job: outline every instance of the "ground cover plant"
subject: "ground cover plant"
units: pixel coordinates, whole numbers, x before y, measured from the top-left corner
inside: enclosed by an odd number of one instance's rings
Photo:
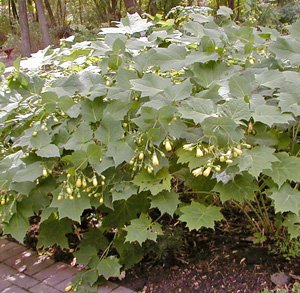
[[[15,70],[7,77],[1,79],[0,141],[1,145],[0,165],[1,221],[3,232],[22,242],[29,227],[29,217],[39,216],[38,247],[57,245],[63,249],[69,247],[67,235],[75,234],[80,242],[74,254],[78,262],[91,268],[77,275],[74,287],[83,292],[97,285],[100,280],[118,276],[125,270],[142,260],[145,245],[163,235],[169,228],[161,224],[162,217],[168,217],[185,224],[188,229],[214,228],[216,222],[226,222],[226,216],[222,212],[226,205],[240,209],[253,227],[255,242],[263,242],[267,239],[284,240],[286,247],[293,243],[295,252],[300,231],[299,226],[300,193],[299,144],[300,87],[299,83],[300,21],[286,28],[289,34],[282,36],[275,30],[264,27],[257,28],[239,25],[231,21],[232,10],[222,6],[215,17],[195,12],[177,19],[165,21],[158,16],[147,21],[136,14],[129,15],[114,27],[103,29],[97,40],[73,43],[71,38],[64,41],[60,49],[40,51],[20,66],[18,59],[15,63]]]

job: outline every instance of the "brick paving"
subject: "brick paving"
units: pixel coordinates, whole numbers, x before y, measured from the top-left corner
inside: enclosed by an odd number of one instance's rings
[[[71,281],[77,272],[76,268],[60,262],[56,263],[50,259],[45,259],[41,256],[23,246],[16,243],[10,242],[5,239],[0,238],[0,293],[21,293],[25,292],[40,293],[58,293],[65,292],[66,287],[71,284]],[[97,292],[102,293],[134,293],[134,291],[110,282],[108,282],[99,287]]]

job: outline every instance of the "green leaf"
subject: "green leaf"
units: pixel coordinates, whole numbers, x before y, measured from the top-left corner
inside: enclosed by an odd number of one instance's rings
[[[30,201],[29,203],[26,199],[24,200],[16,203],[15,211],[10,220],[9,223],[3,223],[4,233],[6,234],[10,234],[17,240],[21,243],[23,243],[24,238],[26,234],[26,233],[30,226],[29,223],[29,217],[33,215],[32,207],[30,205]]]
[[[95,133],[95,135],[96,139],[105,144],[109,144],[110,142],[114,142],[119,139],[121,138],[124,133],[121,123],[119,120],[115,120],[110,114],[107,114],[103,119],[100,125],[100,126]]]
[[[143,77],[144,78],[131,80],[130,81],[133,86],[132,89],[141,92],[142,97],[145,96],[154,96],[162,92],[172,85],[172,84],[169,79],[163,78],[156,75],[150,73],[146,73]]]
[[[84,100],[81,104],[81,113],[84,120],[84,121],[89,123],[92,122],[96,122],[101,120],[103,116],[103,111],[105,107],[105,105],[102,99],[100,98],[98,98],[92,101],[88,100]]]
[[[167,48],[160,48],[156,49],[156,53],[151,55],[148,60],[148,64],[154,65],[160,67],[162,71],[165,71],[173,69],[175,70],[179,70],[184,67],[185,63],[185,58],[187,53],[185,47],[186,46],[179,46],[176,44],[172,44]]]
[[[129,162],[135,155],[134,149],[125,141],[120,139],[121,140],[116,140],[116,141],[109,144],[108,147],[107,156],[111,156],[113,159],[115,167],[116,167],[125,161],[125,162]]]
[[[196,157],[196,149],[192,151],[188,151],[183,149],[184,148],[179,148],[176,153],[178,157],[178,159],[177,163],[179,163],[183,164],[187,163],[190,169],[191,170],[195,168],[197,168],[206,164],[208,162],[206,161],[210,159],[214,156],[210,155],[208,155],[201,157]]]
[[[92,143],[88,145],[86,152],[86,156],[88,161],[94,169],[97,169],[101,165],[103,153],[102,151],[102,147],[93,143]]]
[[[255,121],[259,121],[271,127],[272,127],[273,124],[285,124],[295,119],[289,114],[282,114],[279,109],[278,107],[270,105],[259,105],[255,110],[255,114],[254,112],[253,117]]]
[[[275,43],[270,45],[269,47],[271,52],[275,53],[277,59],[281,59],[285,60],[286,59],[290,60],[290,62],[299,64],[300,60],[300,54],[299,56],[300,50],[300,42],[293,39],[287,36],[288,37],[278,37],[276,42]]]
[[[114,210],[107,215],[103,220],[103,227],[111,228],[112,227],[122,227],[131,220],[137,218],[138,214],[144,212],[145,214],[148,210],[150,205],[147,200],[147,193],[139,193],[141,194],[132,195],[129,199],[125,200],[119,200],[114,202],[113,205]]]
[[[266,70],[259,74],[256,74],[255,76],[256,80],[259,85],[262,86],[268,87],[273,89],[278,88],[280,88],[285,81],[284,73],[280,71],[276,70]]]
[[[272,192],[270,196],[274,201],[275,211],[276,213],[280,212],[282,213],[287,212],[291,212],[297,215],[298,215],[300,208],[300,192],[291,188],[291,186],[287,183],[286,182],[279,190],[271,191]]]
[[[89,231],[84,233],[83,235],[83,239],[82,239],[79,247],[87,246],[91,245],[97,249],[98,250],[104,250],[109,244],[108,240],[106,238],[101,230],[97,228],[89,227]]]
[[[234,180],[230,181],[226,184],[220,183],[222,182],[217,183],[213,190],[220,193],[220,199],[224,202],[228,200],[233,199],[239,202],[242,202],[246,200],[253,200],[255,197],[255,192],[259,189],[258,185],[254,182],[254,177],[253,177],[249,174],[245,172],[244,171],[243,175],[239,175],[235,176]]]
[[[125,45],[124,41],[119,38],[117,38],[114,42],[112,48],[113,52],[117,54],[122,54],[124,53],[126,48]]]
[[[107,280],[111,277],[119,277],[120,275],[120,270],[122,266],[119,263],[119,259],[114,256],[109,256],[102,260],[98,263],[97,268],[99,275],[103,275],[106,280],[107,278]]]
[[[217,15],[220,15],[225,16],[225,17],[230,19],[230,18],[233,13],[232,9],[225,6],[220,6],[220,7],[217,12]]]
[[[234,145],[238,144],[243,137],[243,130],[231,119],[227,117],[210,117],[205,119],[202,123],[203,130],[203,134],[214,139],[214,143],[220,147],[224,147],[228,145]]]
[[[85,123],[81,123],[79,127],[75,130],[75,134],[74,132],[71,137],[64,146],[65,149],[70,150],[85,150],[87,146],[87,145],[93,138],[93,133],[90,127],[90,126]]]
[[[179,113],[181,114],[182,118],[188,119],[192,119],[195,123],[195,124],[202,123],[204,119],[213,116],[215,113],[215,107],[213,101],[207,99],[197,98],[189,98],[189,99],[181,104],[178,108]]]
[[[170,191],[171,187],[171,181],[172,177],[169,173],[167,167],[164,167],[155,174],[152,173],[150,174],[144,169],[138,174],[135,177],[132,182],[136,185],[139,186],[139,190],[140,192],[146,190],[147,190],[151,191],[152,195],[155,195],[164,190]]]
[[[38,148],[38,149],[51,143],[51,138],[49,134],[44,131],[38,131],[36,136],[32,136],[30,140],[30,146],[34,148]]]
[[[118,238],[114,241],[113,246],[117,251],[120,256],[120,258],[119,262],[125,266],[125,269],[128,269],[134,266],[134,265],[142,260],[144,255],[144,249],[137,243],[124,242],[125,240],[125,236],[124,239],[123,238]]]
[[[54,195],[50,207],[57,208],[59,213],[59,218],[61,219],[66,217],[72,220],[79,222],[81,221],[81,216],[84,210],[87,209],[91,208],[91,206],[89,198],[84,195],[83,195],[79,198],[74,195],[74,200],[68,199],[57,200],[57,197],[55,193]]]
[[[92,245],[86,244],[88,245],[80,245],[80,249],[75,252],[74,253],[74,257],[76,257],[76,260],[78,264],[86,265],[87,266],[92,258],[96,255],[97,255],[97,249]]]
[[[265,170],[264,173],[272,178],[273,181],[280,187],[287,180],[295,181],[296,182],[300,182],[300,171],[299,166],[300,162],[300,158],[293,156],[289,156],[289,154],[284,152],[280,152],[274,155],[280,160],[272,163],[272,170]]]
[[[59,245],[62,249],[65,248],[69,248],[68,241],[66,235],[66,234],[71,233],[73,232],[72,227],[72,220],[68,219],[69,218],[64,218],[60,220],[57,219],[54,214],[51,215],[49,219],[46,220],[40,224],[39,231],[38,242],[37,246],[46,248],[55,244]]]
[[[169,100],[174,101],[180,101],[185,99],[191,95],[193,86],[189,79],[186,79],[186,80],[179,84],[176,84],[169,87],[164,91],[163,95],[167,97]]]
[[[232,99],[220,106],[220,110],[221,110],[223,115],[226,117],[230,118],[237,123],[241,123],[241,120],[249,120],[251,116],[251,112],[250,111],[249,106],[246,102],[241,99]]]
[[[137,192],[138,188],[136,186],[129,182],[122,182],[124,183],[115,184],[113,190],[111,191],[112,195],[112,198],[113,202],[119,200],[126,200],[132,196],[132,195],[137,194]]]
[[[249,97],[251,94],[252,90],[252,86],[246,78],[242,76],[232,76],[234,77],[230,78],[229,84],[230,92],[233,96],[238,97]]]
[[[178,200],[179,196],[176,192],[170,191],[172,192],[166,191],[162,191],[156,195],[151,197],[151,208],[158,208],[162,214],[167,213],[172,216],[177,208],[178,204],[180,203],[179,198]]]
[[[33,182],[36,179],[42,175],[43,166],[41,162],[36,162],[29,165],[28,165],[23,169],[17,172],[14,177],[12,181],[15,182],[22,182],[29,181]]]
[[[82,86],[83,88],[83,84],[81,83],[78,75],[72,75],[68,77],[63,77],[59,79],[52,83],[52,87],[51,87],[50,91],[54,92],[60,97],[65,96],[69,96],[74,94],[78,91],[79,91]]]
[[[179,218],[180,221],[188,223],[187,224],[187,226],[190,230],[197,229],[197,230],[203,227],[211,228],[214,229],[215,223],[215,221],[223,220],[223,216],[220,212],[221,208],[213,206],[206,206],[197,202],[193,201],[191,204],[180,208],[180,212],[182,212],[182,214]]]
[[[49,145],[44,146],[40,148],[40,149],[36,151],[36,154],[41,157],[51,158],[52,157],[60,157],[60,153],[58,148],[57,146],[53,144],[49,144]]]
[[[280,160],[272,153],[276,150],[262,145],[261,146],[257,146],[253,148],[250,150],[243,150],[243,154],[239,157],[235,159],[235,163],[237,164],[241,172],[246,170],[252,175],[257,178],[258,178],[259,174],[265,170],[272,170],[272,163]]]
[[[299,224],[300,222],[300,218],[298,215],[294,214],[288,214],[286,218],[282,224],[285,227],[287,227],[288,232],[290,235],[291,239],[299,237],[300,233],[300,228]]]
[[[151,240],[156,241],[158,235],[161,235],[162,233],[161,225],[158,223],[152,222],[151,218],[145,214],[141,214],[139,218],[131,221],[130,225],[123,229],[128,232],[127,233],[126,237],[126,241],[133,242],[137,241],[140,245],[148,239]]]
[[[219,82],[222,75],[227,71],[227,67],[225,63],[217,63],[213,61],[212,61],[205,64],[202,64],[198,63],[192,66],[192,70],[194,74],[195,78],[195,81],[201,86],[205,88],[208,88],[215,84]]]

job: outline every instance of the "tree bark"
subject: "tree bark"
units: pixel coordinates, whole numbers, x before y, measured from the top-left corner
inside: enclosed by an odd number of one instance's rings
[[[228,7],[232,9],[233,11],[234,9],[234,5],[235,7],[234,2],[234,0],[228,0]]]
[[[56,27],[57,25],[52,9],[50,4],[49,0],[44,0],[45,7],[48,13],[51,23],[51,27]]]
[[[26,0],[19,0],[19,12],[20,28],[22,47],[22,56],[25,57],[30,57],[31,55],[31,46],[30,41],[29,28],[27,14]]]
[[[133,13],[138,12],[138,6],[136,0],[124,0],[124,2],[126,9],[128,13]]]
[[[37,8],[39,19],[40,26],[42,33],[43,43],[44,47],[51,45],[51,41],[50,36],[49,29],[47,21],[44,10],[44,6],[43,5],[42,0],[35,0]]]

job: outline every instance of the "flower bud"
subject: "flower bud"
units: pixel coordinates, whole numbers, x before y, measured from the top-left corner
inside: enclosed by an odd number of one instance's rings
[[[92,180],[92,183],[94,187],[97,187],[98,183],[96,176],[94,176]]]
[[[234,153],[235,151],[238,155],[238,156],[242,154],[243,153],[241,149],[237,148],[234,148]]]
[[[196,153],[196,157],[202,157],[204,155],[202,150],[198,147],[197,146]]]
[[[150,166],[148,166],[147,171],[150,175],[153,171],[153,168]]]
[[[184,151],[185,150],[192,151],[193,149],[193,144],[186,144],[184,145],[183,146]]]
[[[152,162],[153,166],[158,166],[159,165],[159,161],[157,156],[155,152],[154,153],[152,157]]]
[[[76,187],[80,188],[82,186],[82,182],[81,178],[78,178],[76,181]]]
[[[169,140],[168,139],[165,143],[165,147],[166,151],[171,151],[172,150],[172,146]]]
[[[192,171],[192,174],[196,177],[201,176],[203,173],[203,167],[199,167],[201,168],[198,168]]]
[[[221,166],[217,165],[219,166],[215,166],[215,170],[218,172],[222,171],[221,170]]]
[[[46,177],[48,176],[48,172],[46,168],[43,168],[42,173],[43,176]]]
[[[142,152],[140,152],[138,158],[140,159],[138,160],[143,160],[144,158],[144,153]]]
[[[205,169],[203,173],[203,176],[208,177],[210,174],[212,169],[210,168],[212,167],[209,167]]]
[[[225,162],[228,164],[232,164],[233,162],[233,160],[229,159],[228,158]]]
[[[66,190],[67,194],[71,195],[73,191],[70,187],[67,187]]]

